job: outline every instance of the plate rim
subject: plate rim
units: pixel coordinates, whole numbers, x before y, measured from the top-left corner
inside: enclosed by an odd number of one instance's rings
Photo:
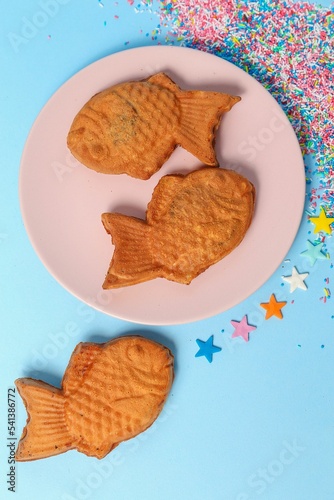
[[[40,110],[31,127],[27,136],[21,156],[19,172],[19,200],[20,210],[26,233],[30,243],[39,259],[48,272],[57,283],[64,289],[79,300],[89,306],[109,316],[126,321],[137,324],[161,326],[174,325],[179,325],[204,320],[222,313],[240,304],[261,288],[276,271],[293,244],[296,238],[301,223],[304,210],[306,187],[306,182],[304,182],[303,197],[303,203],[298,203],[298,208],[299,212],[295,226],[292,232],[294,235],[286,246],[286,250],[282,258],[266,277],[258,284],[254,285],[253,289],[248,291],[246,295],[233,304],[220,310],[212,311],[205,315],[199,314],[197,317],[195,313],[190,318],[188,314],[182,319],[177,319],[168,321],[144,320],[137,317],[129,317],[123,314],[118,314],[114,311],[109,311],[99,304],[94,304],[89,302],[64,282],[59,280],[56,275],[55,271],[50,268],[50,264],[47,262],[29,229],[29,222],[23,206],[23,179],[24,161],[25,155],[29,146],[29,139],[33,136],[35,128],[37,127],[42,115],[46,111],[51,100],[56,99],[59,93],[63,91],[64,86],[68,85],[75,80],[80,78],[86,71],[91,71],[94,66],[108,64],[109,61],[116,57],[122,57],[125,53],[146,52],[187,52],[220,60],[223,64],[232,66],[244,74],[244,78],[250,79],[255,84],[261,88],[261,92],[266,92],[279,108],[286,119],[286,124],[290,127],[291,141],[293,137],[299,153],[299,166],[305,180],[305,168],[304,161],[297,136],[287,116],[270,92],[257,80],[235,64],[217,55],[191,47],[187,47],[171,45],[157,45],[155,46],[143,46],[124,49],[102,57],[88,64],[80,69],[62,83],[48,99]]]

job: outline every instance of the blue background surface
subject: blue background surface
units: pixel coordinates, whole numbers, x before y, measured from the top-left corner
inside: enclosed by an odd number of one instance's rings
[[[1,110],[1,191],[0,236],[1,260],[0,307],[2,332],[0,406],[0,499],[65,500],[84,499],[151,500],[251,500],[259,498],[267,500],[334,500],[333,462],[334,424],[333,340],[334,322],[333,302],[321,300],[327,276],[333,280],[333,265],[330,259],[318,261],[312,268],[301,254],[312,230],[305,216],[302,221],[297,237],[285,260],[270,279],[253,295],[233,309],[209,319],[179,326],[152,327],[130,323],[107,316],[84,305],[60,286],[46,270],[33,250],[24,228],[19,207],[18,186],[20,159],[28,133],[40,110],[60,85],[78,71],[99,58],[128,48],[165,42],[166,26],[159,31],[158,1],[149,9],[139,5],[139,10],[124,1],[108,2],[70,0],[18,1],[1,5],[1,32],[0,43],[2,75],[0,82]],[[40,461],[16,464],[16,493],[8,491],[7,391],[18,377],[31,376],[59,386],[70,355],[79,341],[102,341],[125,333],[140,333],[172,346],[176,357],[176,376],[170,397],[159,419],[147,432],[120,446],[102,461],[87,457],[75,451]],[[292,294],[281,276],[291,274],[293,264],[303,272],[308,272],[308,291],[297,290]],[[279,300],[287,300],[283,321],[276,318],[265,320],[261,302],[267,302],[273,292]],[[233,330],[230,320],[240,320],[246,313],[250,324],[257,325],[249,343],[231,337]],[[206,340],[212,335],[222,350],[215,354],[211,364],[203,357],[194,357],[198,350],[196,339]],[[27,417],[24,406],[17,395],[16,438],[20,436]],[[333,238],[328,238],[327,249],[331,256],[334,251]]]

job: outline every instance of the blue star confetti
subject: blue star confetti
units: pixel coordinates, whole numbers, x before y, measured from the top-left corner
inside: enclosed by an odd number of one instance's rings
[[[323,244],[312,244],[309,240],[306,242],[307,246],[307,250],[304,251],[300,254],[308,258],[310,265],[313,266],[318,259],[327,259],[327,256],[322,252]]]
[[[198,351],[195,355],[195,357],[205,356],[209,363],[212,363],[213,358],[213,354],[218,352],[222,350],[220,347],[214,345],[213,342],[213,334],[207,341],[203,341],[199,339],[196,339],[196,342],[199,347]]]

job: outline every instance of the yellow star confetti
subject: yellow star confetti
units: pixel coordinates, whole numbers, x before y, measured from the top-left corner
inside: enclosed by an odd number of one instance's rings
[[[323,207],[321,207],[319,216],[315,217],[309,217],[309,219],[314,225],[315,223],[314,233],[324,232],[328,234],[331,234],[332,230],[333,229],[329,226],[334,223],[334,218],[325,216],[327,215]]]

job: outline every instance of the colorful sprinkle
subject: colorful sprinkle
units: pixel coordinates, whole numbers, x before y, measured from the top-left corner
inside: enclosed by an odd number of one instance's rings
[[[167,17],[171,28],[166,41],[212,53],[230,61],[246,71],[260,82],[277,100],[289,118],[298,138],[305,161],[306,177],[313,186],[309,195],[310,213],[316,213],[320,203],[328,216],[334,216],[334,36],[334,4],[327,8],[305,2],[289,0],[261,0],[249,2],[248,0],[213,0],[202,2],[195,0],[161,0],[161,20]],[[310,164],[308,156],[315,158],[315,169]]]

